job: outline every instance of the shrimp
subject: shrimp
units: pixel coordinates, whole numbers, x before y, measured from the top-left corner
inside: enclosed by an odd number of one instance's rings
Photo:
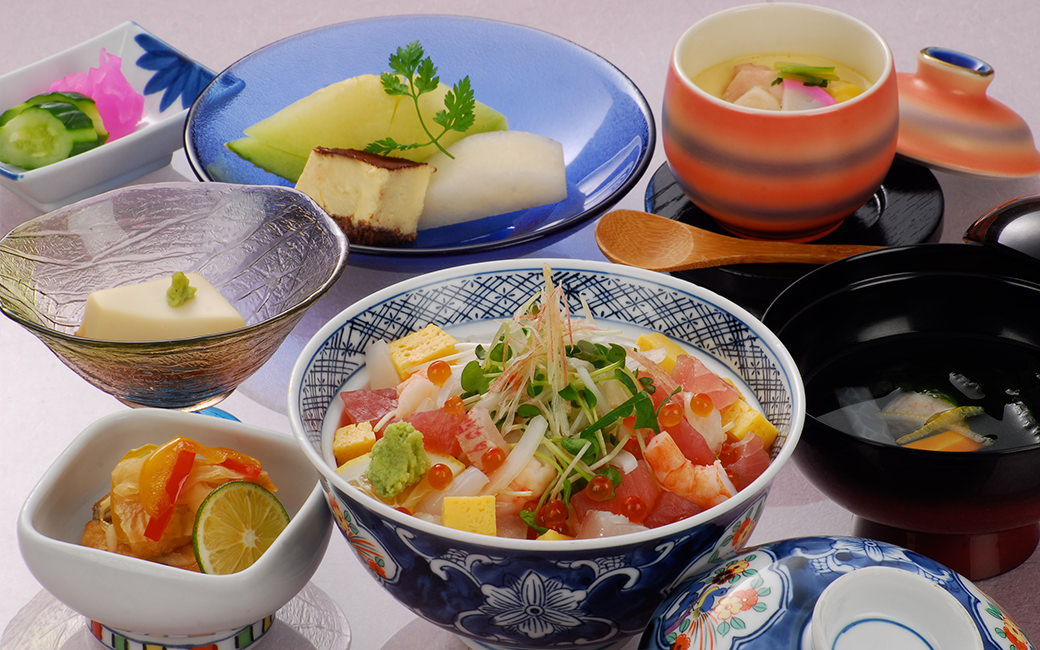
[[[415,372],[398,385],[398,401],[395,413],[398,418],[406,419],[413,414],[420,411],[431,410],[438,408],[437,399],[440,388],[428,379],[423,372]]]
[[[531,458],[521,471],[506,488],[496,495],[496,507],[500,515],[514,515],[520,512],[531,500],[536,499],[550,486],[557,475],[556,469],[551,465],[543,462],[536,458]]]
[[[721,503],[735,494],[736,489],[726,474],[721,462],[717,460],[712,465],[699,465],[686,458],[670,434],[663,432],[655,435],[647,444],[644,455],[659,483],[666,489],[704,508],[708,508]]]

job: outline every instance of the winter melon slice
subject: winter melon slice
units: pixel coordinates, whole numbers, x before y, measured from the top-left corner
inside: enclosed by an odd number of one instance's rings
[[[324,87],[245,129],[246,138],[228,144],[232,152],[248,151],[250,162],[296,182],[299,173],[284,175],[273,168],[284,168],[284,160],[270,160],[280,153],[306,159],[312,149],[318,146],[349,149],[362,149],[375,140],[390,137],[401,143],[421,142],[429,138],[422,129],[410,98],[386,95],[378,75],[369,74],[353,77]],[[506,116],[477,101],[473,126],[465,133],[450,131],[440,141],[446,147],[470,134],[508,129]],[[432,118],[444,105],[444,97],[451,87],[441,83],[439,88],[420,97],[419,104],[425,121],[431,129],[438,128]],[[393,154],[416,161],[424,161],[438,150],[434,145]],[[245,143],[250,138],[257,142]]]
[[[419,229],[427,229],[562,201],[567,197],[566,169],[563,149],[560,142],[537,134],[522,131],[483,132],[466,138],[448,148],[454,159],[439,152],[427,161],[435,170],[426,193],[423,211],[419,221]]]
[[[228,143],[227,147],[238,156],[271,173],[294,182],[298,179],[306,164],[307,158],[299,156],[276,149],[253,137],[247,136]]]

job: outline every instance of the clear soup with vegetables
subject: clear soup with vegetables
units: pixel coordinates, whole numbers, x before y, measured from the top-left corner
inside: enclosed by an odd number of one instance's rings
[[[1011,341],[929,333],[925,336],[909,335],[858,346],[853,352],[834,358],[806,380],[809,409],[820,421],[836,429],[874,442],[937,451],[981,451],[1013,449],[1040,444],[1040,428],[1035,415],[1040,407],[1040,349]]]

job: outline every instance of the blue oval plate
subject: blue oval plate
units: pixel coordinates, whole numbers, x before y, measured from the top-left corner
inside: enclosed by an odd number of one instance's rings
[[[924,556],[888,543],[855,537],[807,537],[769,543],[747,549],[744,553],[721,562],[700,576],[683,583],[659,608],[640,640],[639,650],[691,650],[697,648],[763,650],[782,648],[794,650],[812,650],[807,631],[816,601],[825,588],[839,577],[860,568],[882,566],[913,572],[930,580],[961,603],[977,627],[984,650],[1033,649],[1032,645],[1002,609],[971,582],[947,567]]]
[[[473,252],[513,245],[553,234],[600,214],[627,193],[646,170],[655,146],[655,119],[642,94],[622,72],[598,55],[560,37],[522,26],[477,18],[426,15],[385,17],[335,24],[295,35],[257,50],[221,72],[192,106],[185,130],[185,149],[193,169],[201,180],[254,184],[291,184],[232,154],[224,144],[240,136],[245,128],[326,85],[360,74],[387,72],[389,55],[412,40],[419,40],[437,67],[442,81],[450,85],[468,74],[477,99],[506,115],[511,129],[537,133],[563,143],[569,197],[558,203],[419,232],[416,242],[398,247],[351,245],[351,252],[396,256]]]

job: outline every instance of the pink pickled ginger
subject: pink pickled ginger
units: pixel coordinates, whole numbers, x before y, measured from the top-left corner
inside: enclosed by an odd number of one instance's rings
[[[144,112],[144,96],[136,92],[121,70],[122,59],[101,49],[99,67],[90,68],[88,72],[71,74],[51,84],[47,92],[78,92],[95,100],[105,128],[109,131],[109,141],[117,139],[134,131]]]

